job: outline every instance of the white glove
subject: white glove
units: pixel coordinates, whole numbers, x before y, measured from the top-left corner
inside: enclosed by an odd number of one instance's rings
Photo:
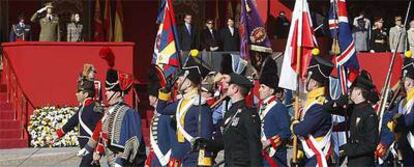
[[[44,7],[40,9],[36,12],[39,13],[39,14],[43,12],[47,9],[47,8],[48,7]]]
[[[219,47],[210,47],[211,52],[212,51],[215,51],[219,49]]]
[[[77,155],[78,157],[82,157],[88,155],[89,153],[89,151],[84,148],[80,150]]]
[[[374,50],[370,50],[371,53],[375,53],[375,51]]]
[[[115,162],[115,166],[113,167],[122,167],[122,166],[116,163]]]

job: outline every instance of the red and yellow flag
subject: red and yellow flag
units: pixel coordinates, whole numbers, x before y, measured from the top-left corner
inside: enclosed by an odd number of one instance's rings
[[[117,42],[122,42],[123,40],[123,13],[121,0],[117,0],[116,3],[115,23],[114,30],[114,41]]]
[[[105,0],[105,4],[104,17],[104,23],[106,35],[106,41],[113,41],[113,33],[112,24],[111,7],[111,1],[109,0]]]
[[[95,8],[94,19],[94,30],[95,28],[94,36],[94,40],[97,41],[104,41],[105,37],[104,36],[104,32],[103,28],[101,11],[100,4],[100,0],[96,0]]]

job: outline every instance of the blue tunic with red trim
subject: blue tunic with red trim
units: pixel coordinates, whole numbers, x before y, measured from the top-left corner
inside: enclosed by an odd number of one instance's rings
[[[156,109],[160,114],[169,115],[176,115],[177,109],[178,107],[182,115],[185,111],[185,114],[179,118],[180,123],[176,121],[177,127],[177,134],[173,136],[175,137],[177,142],[172,142],[172,151],[171,160],[177,160],[184,166],[196,166],[198,163],[199,150],[191,152],[191,145],[183,133],[179,129],[178,125],[182,124],[183,129],[192,137],[200,137],[208,139],[212,139],[213,127],[212,114],[209,108],[205,103],[205,100],[201,100],[201,105],[197,105],[199,104],[198,96],[193,96],[189,98],[184,97],[184,98],[177,102],[168,102],[161,94]],[[184,111],[184,106],[189,106],[188,110]],[[206,157],[211,157],[211,153],[206,153]],[[185,102],[182,101],[186,98]],[[201,126],[199,131],[199,125]],[[211,162],[211,158],[209,161]]]
[[[262,120],[262,125],[263,131],[262,135],[265,135],[266,139],[272,144],[271,147],[265,150],[265,154],[268,154],[278,166],[287,166],[287,155],[286,142],[291,138],[291,133],[289,127],[290,115],[289,117],[288,111],[284,104],[281,101],[277,100],[277,102],[267,113]],[[280,137],[281,142],[278,146],[274,144],[277,137]],[[269,162],[265,157],[264,162],[264,166],[269,166]],[[259,113],[261,118],[262,118],[261,112]],[[277,151],[273,154],[274,149]]]
[[[305,114],[301,120],[293,129],[293,133],[300,137],[306,138],[311,134],[315,139],[326,136],[330,130],[332,126],[332,117],[330,113],[326,111],[323,105],[325,101],[325,95],[324,97],[325,88],[318,88],[308,93],[307,101],[307,105],[306,105],[304,110]],[[313,157],[308,157],[305,161],[306,166],[316,166],[318,162],[316,155],[312,156]],[[306,111],[305,113],[305,109],[307,109]],[[326,157],[321,157],[324,158]]]
[[[58,138],[63,137],[63,135],[72,130],[77,126],[80,125],[78,140],[79,142],[80,148],[83,148],[87,143],[90,138],[91,137],[97,123],[101,118],[104,114],[99,111],[95,111],[95,104],[93,100],[91,99],[87,99],[79,108],[79,109],[68,121],[62,128],[58,130]]]

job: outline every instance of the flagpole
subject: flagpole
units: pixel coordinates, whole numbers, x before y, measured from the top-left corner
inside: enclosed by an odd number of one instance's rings
[[[393,53],[392,56],[390,64],[388,70],[384,86],[382,91],[382,95],[380,99],[379,116],[379,126],[378,130],[380,134],[382,126],[383,119],[383,115],[385,111],[387,100],[389,95],[390,83],[392,74],[392,70],[394,66],[395,62],[395,58],[397,54],[398,49],[401,42],[402,32],[399,32],[398,39],[397,43],[396,48]],[[405,18],[403,26],[406,27],[410,10],[412,1],[409,1],[408,7]]]
[[[300,112],[300,83],[301,71],[300,73],[301,67],[300,63],[301,59],[301,46],[300,44],[297,48],[297,59],[296,70],[298,73],[297,77],[296,78],[297,82],[296,93],[295,91],[296,96],[295,103],[295,107],[294,120],[299,120]],[[293,135],[293,147],[292,152],[293,150],[292,164],[296,166],[298,165],[297,157],[298,147],[298,137],[295,135]]]

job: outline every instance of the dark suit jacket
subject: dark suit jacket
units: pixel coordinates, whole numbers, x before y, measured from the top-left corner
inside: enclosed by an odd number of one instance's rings
[[[222,48],[223,51],[239,51],[240,47],[240,41],[239,32],[237,28],[234,28],[234,32],[232,37],[229,27],[228,29],[228,27],[224,28],[223,28],[220,33],[222,45],[223,45]]]
[[[220,38],[219,33],[215,30],[213,28],[213,33],[211,33],[208,29],[204,29],[201,34],[201,50],[206,49],[208,51],[210,51],[210,47],[215,47],[219,46],[219,42]]]
[[[197,37],[198,35],[196,29],[196,28],[193,24],[191,27],[191,34],[189,34],[185,25],[186,24],[184,24],[179,27],[179,38],[181,50],[185,51],[189,51],[192,49],[198,49]]]

